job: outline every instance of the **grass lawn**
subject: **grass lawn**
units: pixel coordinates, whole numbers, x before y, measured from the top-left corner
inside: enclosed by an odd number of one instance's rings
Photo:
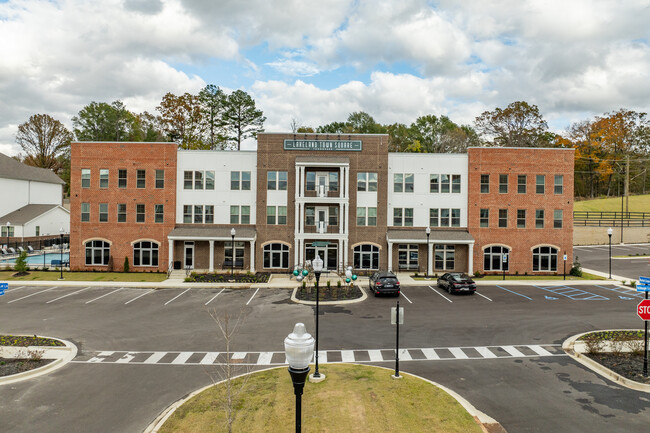
[[[442,390],[417,378],[407,375],[401,380],[392,380],[390,370],[358,365],[322,365],[320,369],[327,376],[326,380],[318,384],[306,383],[302,400],[302,432],[356,433],[379,432],[385,433],[408,432],[481,432],[481,428],[458,402]],[[294,431],[295,419],[295,399],[292,382],[285,367],[252,374],[235,404],[235,419],[232,432],[246,432],[283,433]],[[207,390],[196,396],[175,411],[158,432],[163,433],[202,433],[227,431],[225,411],[222,406],[224,395],[224,386],[218,385]],[[235,390],[240,382],[238,378],[235,382]]]
[[[159,282],[164,281],[167,277],[166,273],[134,273],[104,272],[68,272],[64,270],[63,273],[64,280],[73,281],[111,281],[134,282]],[[30,271],[29,275],[18,277],[11,277],[15,272],[14,270],[4,271],[0,271],[0,280],[5,281],[53,281],[58,280],[60,276],[60,272],[56,271]]]
[[[621,199],[619,196],[614,198],[609,198],[575,201],[574,204],[574,211],[596,211],[621,212]],[[650,194],[644,195],[629,196],[629,212],[650,212]]]
[[[563,275],[506,275],[505,280],[564,280]],[[604,280],[605,278],[583,272],[583,277],[578,277],[567,274],[566,276],[566,280]],[[503,275],[486,275],[479,278],[472,277],[475,281],[488,280],[490,281],[495,280],[503,280]],[[427,281],[436,282],[437,278],[433,277],[426,279],[423,277],[411,277],[417,281]]]

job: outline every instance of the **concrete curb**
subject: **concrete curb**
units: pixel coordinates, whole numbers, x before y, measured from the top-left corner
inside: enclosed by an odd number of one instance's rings
[[[54,361],[45,366],[21,373],[8,376],[0,377],[0,385],[5,385],[26,380],[46,374],[56,370],[62,367],[76,357],[78,350],[76,346],[71,342],[57,338],[45,336],[38,337],[54,339],[61,342],[66,346],[62,347],[55,347],[29,346],[28,349],[44,350],[43,359],[54,359]],[[3,345],[2,350],[5,355],[8,351],[14,358],[22,348],[7,347]]]
[[[573,336],[564,341],[562,345],[563,350],[576,361],[600,375],[630,389],[650,393],[650,385],[641,383],[627,379],[587,357],[581,351],[586,349],[576,350],[577,340],[584,335],[594,332],[599,332],[614,331],[612,330],[596,330],[582,333]]]
[[[362,293],[362,296],[359,298],[350,300],[332,301],[320,301],[318,305],[336,305],[356,303],[364,301],[368,296],[364,289],[360,285],[359,288]],[[296,294],[299,289],[300,288],[296,288],[292,290],[291,300],[295,303],[307,305],[316,305],[316,301],[305,301],[297,299]]]
[[[470,414],[485,433],[507,433],[505,429],[495,420],[486,414],[475,408],[471,403],[449,388],[427,379],[413,374],[401,372],[402,373],[429,383],[444,391],[452,397]],[[178,400],[161,412],[159,416],[142,432],[144,433],[157,433],[164,424],[167,419],[180,407],[195,396],[208,389],[226,381],[225,380],[211,384],[194,391],[186,396]],[[235,379],[246,375],[281,368],[286,368],[286,366],[280,366],[254,371],[256,372],[247,373],[233,377]],[[391,369],[385,367],[370,365],[366,365],[368,366],[385,370],[392,371]],[[338,363],[336,364],[359,365],[352,363]]]

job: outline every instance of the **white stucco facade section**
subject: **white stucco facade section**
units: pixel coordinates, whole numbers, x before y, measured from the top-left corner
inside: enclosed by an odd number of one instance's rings
[[[183,205],[214,205],[214,224],[230,224],[230,206],[250,206],[250,223],[255,225],[256,221],[257,152],[251,151],[214,151],[192,150],[179,150],[177,156],[177,194],[176,223],[183,224]],[[184,171],[215,171],[215,190],[204,190],[184,189]],[[231,171],[251,172],[250,190],[231,190]]]
[[[361,191],[356,193],[357,195],[357,207],[377,207],[377,192],[373,191],[370,192],[366,191]]]
[[[393,226],[393,208],[413,208],[413,227],[429,227],[429,209],[460,209],[460,227],[467,227],[468,199],[468,154],[433,154],[411,153],[388,153],[388,179],[386,179],[388,190],[388,201],[387,205],[388,225]],[[430,180],[431,174],[445,174],[450,175],[457,174],[461,175],[461,184],[460,193],[430,193]],[[414,192],[410,193],[400,192],[394,192],[394,176],[398,173],[414,173]]]
[[[62,199],[63,185],[59,184],[45,183],[43,182],[29,181],[29,204],[51,204],[62,205]]]
[[[62,197],[63,185],[17,179],[0,178],[0,189],[3,193],[0,203],[0,216],[5,215],[29,204],[51,204],[62,205]]]
[[[15,236],[22,236],[27,237],[36,236],[36,227],[39,226],[39,232],[41,236],[48,235],[59,235],[61,227],[67,235],[70,233],[70,212],[61,207],[56,207],[49,211],[24,224],[21,228],[24,234],[18,234]],[[16,229],[18,232],[18,227]]]
[[[267,190],[267,206],[287,206],[288,200],[288,191],[284,190],[285,191],[271,190]]]

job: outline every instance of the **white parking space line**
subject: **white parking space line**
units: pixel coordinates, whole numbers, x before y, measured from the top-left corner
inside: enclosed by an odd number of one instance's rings
[[[399,352],[399,359],[403,361],[411,361],[412,359],[411,355],[410,354],[407,349],[400,349]]]
[[[191,289],[189,288],[187,288],[187,289],[173,298],[168,301],[164,304],[165,306],[167,305],[176,299],[181,296],[185,293]]]
[[[440,358],[433,348],[426,348],[425,349],[421,349],[422,352],[426,358],[426,359],[431,360],[439,360]]]
[[[478,292],[474,292],[478,295],[486,299],[491,302],[494,302],[491,299],[485,296]]]
[[[273,354],[273,352],[261,352],[257,361],[258,366],[259,365],[269,365],[271,362]]]
[[[24,288],[28,286],[20,286],[20,287],[9,289],[4,292],[7,293],[11,292],[15,290],[23,289]]]
[[[454,348],[449,348],[448,350],[458,359],[468,359],[468,356],[463,352],[461,348],[456,347]]]
[[[517,357],[524,357],[525,355],[517,349],[512,346],[501,346],[502,348],[512,356]]]
[[[182,352],[170,363],[173,364],[183,364],[192,356],[194,352]]]
[[[167,352],[152,352],[154,353],[148,357],[143,363],[146,364],[155,364],[167,354]]]
[[[218,293],[207,302],[203,305],[207,305],[211,302],[225,290],[225,287],[224,289],[220,289],[222,290]]]
[[[452,303],[453,303],[453,301],[449,299],[431,286],[428,287],[435,293],[439,295],[449,302]]]
[[[544,356],[551,356],[552,354],[550,352],[538,345],[529,345],[528,347],[532,350],[539,355]]]
[[[219,352],[208,352],[203,358],[200,362],[200,364],[209,365],[209,364],[213,364],[217,358],[219,354]]]
[[[342,362],[353,362],[355,361],[354,352],[351,350],[342,350],[341,352],[341,356]]]
[[[8,301],[8,303],[12,303],[20,300],[28,298],[35,295],[49,291],[58,288],[56,287],[57,286],[34,293],[25,296],[11,301]]]
[[[486,347],[475,347],[475,348],[480,355],[484,358],[488,359],[497,357],[495,354]]]
[[[64,298],[70,296],[80,293],[91,288],[92,287],[86,287],[86,288],[79,290],[75,292],[64,295],[54,299],[46,302],[46,304],[48,304]]]
[[[135,358],[135,353],[128,352],[115,362],[118,363],[128,363]]]
[[[368,353],[370,361],[374,362],[383,361],[383,358],[380,350],[368,350]]]
[[[253,295],[251,297],[246,304],[246,305],[250,305],[249,304],[253,299],[256,295],[260,289],[261,288],[257,288]]]
[[[406,296],[402,290],[400,290],[401,297],[402,295],[408,302],[412,304],[413,302]]]
[[[124,287],[122,287],[114,290],[106,294],[100,296],[94,299],[87,301],[86,304],[88,304],[100,299],[111,294],[124,289]]]
[[[234,352],[231,357],[232,360],[240,360],[245,358],[247,353],[245,352]]]
[[[126,305],[148,294],[154,291],[156,289],[150,289],[150,290],[128,301],[123,304]]]

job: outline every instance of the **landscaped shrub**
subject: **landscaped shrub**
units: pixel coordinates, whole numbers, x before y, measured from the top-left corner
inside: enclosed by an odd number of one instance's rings
[[[599,335],[591,333],[584,336],[582,339],[585,343],[587,351],[587,353],[592,354],[601,353],[603,346],[603,341]]]
[[[582,270],[580,262],[578,260],[578,256],[576,256],[571,269],[570,271],[570,275],[578,277],[582,277]]]
[[[19,274],[26,273],[28,269],[26,258],[27,258],[27,253],[24,251],[22,251],[16,261],[14,268]]]
[[[130,271],[129,260],[127,255],[124,260],[123,271],[123,272],[128,273]]]

